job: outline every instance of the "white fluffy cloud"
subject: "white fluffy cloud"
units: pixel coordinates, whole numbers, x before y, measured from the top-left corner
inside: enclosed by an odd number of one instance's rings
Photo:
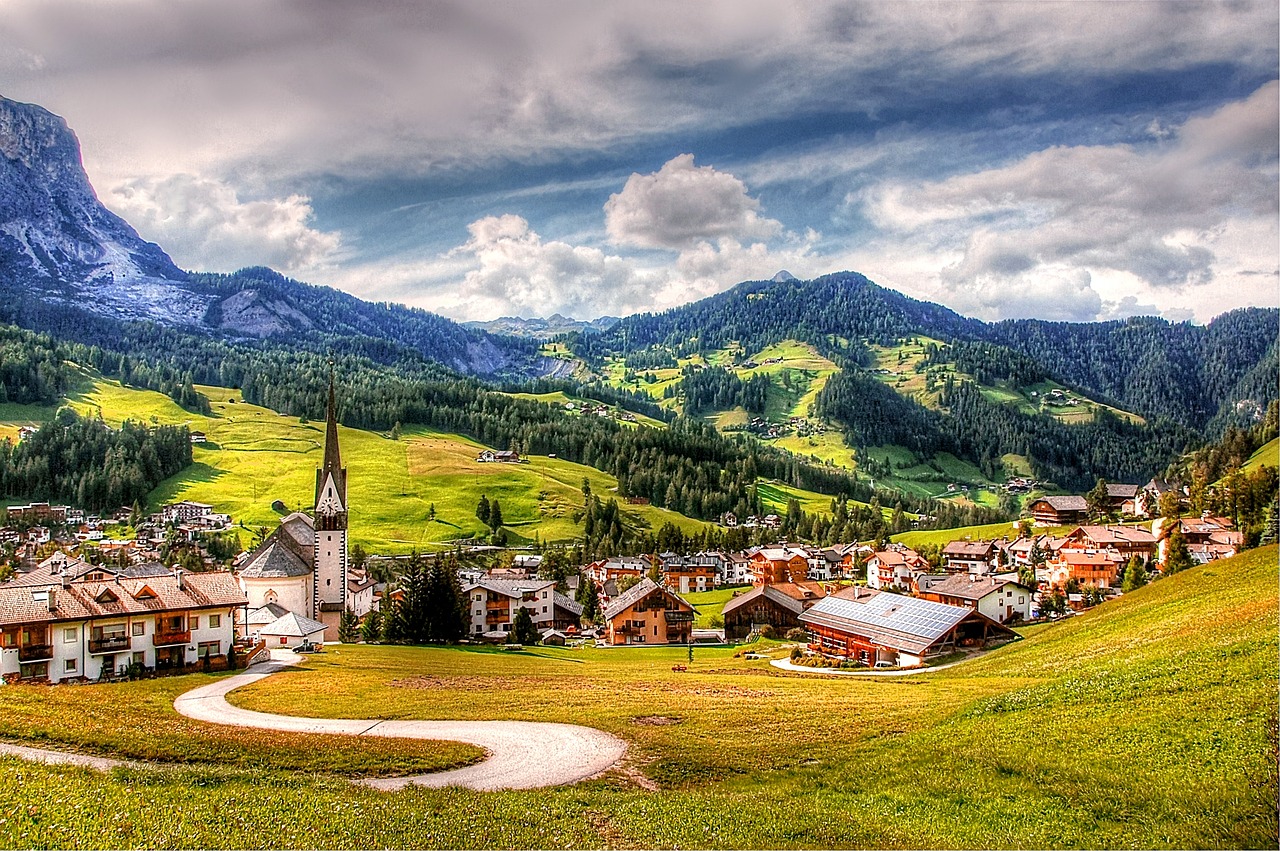
[[[919,243],[927,240],[938,254],[952,253],[939,276],[939,285],[955,294],[954,305],[992,318],[1033,313],[1091,320],[1103,312],[1103,300],[1090,277],[1128,281],[1154,293],[1191,292],[1251,271],[1276,276],[1277,160],[1280,135],[1280,84],[1267,84],[1247,99],[1185,122],[1168,140],[1145,147],[1126,145],[1057,147],[1035,153],[1006,166],[929,183],[881,185],[868,194],[868,214],[885,231]],[[1206,318],[1236,303],[1205,305]],[[1240,236],[1270,234],[1270,238],[1252,242]]]
[[[332,260],[340,248],[340,235],[311,228],[312,210],[308,198],[296,194],[282,199],[242,201],[232,187],[217,181],[181,174],[161,179],[136,179],[113,188],[103,201],[135,227],[144,238],[159,243],[181,267],[192,270],[226,272],[252,265],[265,265],[293,274],[315,269]]]
[[[780,222],[759,216],[759,200],[750,196],[744,183],[733,175],[707,166],[695,166],[693,154],[682,154],[665,163],[659,171],[646,175],[632,174],[621,191],[610,196],[604,207],[606,228],[611,239],[617,243],[634,247],[684,249],[706,240],[732,239],[736,241],[769,239],[783,230]]]

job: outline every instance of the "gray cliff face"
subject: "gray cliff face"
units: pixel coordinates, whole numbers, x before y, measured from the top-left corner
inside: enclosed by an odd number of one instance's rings
[[[0,98],[0,267],[48,300],[65,302],[120,318],[145,318],[172,324],[199,324],[211,299],[184,286],[187,277],[159,247],[140,238],[131,226],[101,205],[84,171],[77,139],[63,120],[40,107]]]

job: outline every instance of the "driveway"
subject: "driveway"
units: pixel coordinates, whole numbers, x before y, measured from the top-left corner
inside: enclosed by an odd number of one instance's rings
[[[232,690],[258,681],[299,660],[295,654],[274,652],[273,661],[182,694],[174,702],[175,710],[190,718],[213,723],[283,731],[459,741],[485,748],[489,756],[480,763],[455,770],[405,777],[367,779],[358,782],[382,790],[395,790],[411,785],[432,787],[461,786],[477,790],[524,789],[571,784],[608,770],[622,758],[627,748],[625,741],[597,729],[568,724],[514,721],[431,721],[309,718],[256,712],[232,706],[224,698]]]

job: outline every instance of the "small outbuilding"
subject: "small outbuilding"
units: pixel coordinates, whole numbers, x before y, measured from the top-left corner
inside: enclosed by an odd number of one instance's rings
[[[285,647],[294,648],[306,643],[319,645],[323,643],[326,626],[319,622],[292,612],[288,612],[258,630],[259,637],[266,642],[268,648]]]

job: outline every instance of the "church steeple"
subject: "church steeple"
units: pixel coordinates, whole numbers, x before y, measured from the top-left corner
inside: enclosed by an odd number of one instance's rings
[[[334,530],[347,528],[347,508],[346,469],[342,466],[337,427],[335,382],[331,371],[326,415],[326,432],[323,465],[317,472],[315,509],[317,528]]]

